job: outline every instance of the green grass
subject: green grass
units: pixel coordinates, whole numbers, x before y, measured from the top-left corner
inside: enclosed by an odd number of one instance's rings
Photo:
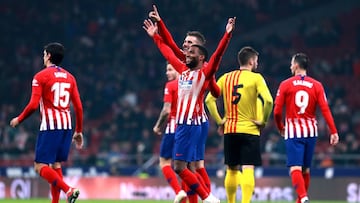
[[[149,200],[78,200],[77,203],[172,203],[173,201],[150,200]],[[52,202],[48,199],[27,199],[23,200],[17,199],[0,199],[0,203],[48,203]],[[346,201],[311,201],[311,203],[346,203]],[[261,201],[263,202],[251,202],[254,203],[291,203],[285,201],[267,202]],[[65,203],[65,200],[61,200],[60,203]],[[226,201],[222,201],[222,203],[226,203]],[[237,203],[241,203],[238,200]]]

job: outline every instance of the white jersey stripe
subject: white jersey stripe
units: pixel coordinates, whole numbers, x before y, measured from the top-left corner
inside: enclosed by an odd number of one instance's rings
[[[301,131],[301,127],[299,123],[299,121],[296,117],[296,119],[294,119],[294,124],[296,132],[296,136],[297,138],[301,138],[302,136]]]
[[[69,110],[68,109],[67,114],[68,128],[68,129],[72,129],[71,116],[71,114]]]
[[[294,128],[293,121],[292,123],[291,119],[288,120],[289,124],[289,134],[290,134],[289,138],[294,138],[295,137]]]
[[[306,123],[304,118],[300,118],[301,125],[302,127],[303,137],[305,137],[305,138],[309,136],[308,133]]]
[[[294,138],[300,138],[317,137],[318,135],[317,123],[316,119],[303,119],[305,118],[298,119],[296,118],[292,119],[288,118],[286,119],[285,128],[285,133],[284,137],[285,139]]]
[[[62,129],[62,123],[60,113],[59,111],[55,109],[55,113],[57,124],[57,128],[58,130]]]
[[[165,130],[165,134],[170,134],[171,132],[171,134],[175,133],[176,126],[176,122],[175,118],[170,118],[169,122],[168,122]]]
[[[46,124],[47,125],[45,113],[43,101],[41,98],[40,102],[40,106],[41,118],[40,131],[43,131],[47,129],[47,128]]]
[[[314,137],[315,132],[314,134],[314,128],[312,120],[307,120],[307,122],[309,130],[309,137]]]
[[[315,137],[318,137],[318,133],[317,122],[314,118],[313,120],[313,125],[315,133]]]
[[[203,84],[204,78],[202,77],[201,76],[198,71],[194,73],[193,86],[195,87],[193,91],[193,93],[191,99],[190,108],[187,120],[188,120],[188,122],[192,120],[195,110],[197,99],[201,90]],[[195,121],[192,122],[197,122],[194,124],[200,124],[201,122],[199,119],[198,115],[196,115],[197,117]],[[187,123],[190,124],[192,123]],[[201,117],[200,118],[201,120]]]
[[[52,111],[51,109],[47,109],[48,119],[49,117],[48,121],[49,119],[49,124],[50,130],[54,130],[55,128],[54,124],[54,120],[53,116]]]
[[[68,129],[68,125],[66,124],[68,124],[67,120],[67,116],[65,112],[61,112],[61,114],[63,125],[63,129]]]

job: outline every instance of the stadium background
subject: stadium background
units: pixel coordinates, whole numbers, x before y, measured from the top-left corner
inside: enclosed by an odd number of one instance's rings
[[[29,100],[33,75],[42,68],[42,46],[51,41],[61,41],[66,47],[64,66],[77,77],[85,114],[84,130],[85,140],[85,149],[81,151],[72,150],[69,162],[65,165],[66,174],[77,176],[95,176],[132,177],[135,182],[138,177],[156,177],[163,184],[157,165],[158,151],[160,138],[152,134],[152,128],[162,107],[162,91],[166,79],[164,71],[165,62],[155,45],[142,28],[142,24],[153,4],[157,5],[161,16],[167,25],[175,40],[180,45],[186,32],[190,30],[198,30],[205,34],[209,51],[213,52],[224,30],[227,17],[237,16],[236,31],[224,56],[217,76],[223,73],[237,68],[236,54],[240,47],[249,44],[260,52],[259,71],[263,73],[274,96],[280,81],[290,75],[289,66],[291,54],[301,51],[307,53],[312,61],[310,74],[319,79],[325,86],[328,98],[340,134],[340,144],[335,147],[329,147],[325,122],[320,116],[319,123],[320,138],[316,148],[313,174],[321,180],[325,176],[329,178],[355,178],[360,177],[359,167],[360,163],[360,80],[360,1],[354,0],[343,1],[339,0],[232,0],[144,1],[127,0],[117,1],[76,0],[49,1],[1,0],[0,5],[0,24],[1,28],[0,47],[0,167],[1,181],[11,182],[18,177],[36,177],[31,168],[34,155],[34,145],[38,129],[38,113],[32,116],[16,129],[12,129],[9,125],[10,119],[18,114]],[[287,178],[283,143],[271,121],[262,133],[263,167],[258,175],[262,177],[278,177]],[[222,140],[216,133],[216,126],[212,121],[207,144],[206,161],[210,175],[219,183],[223,171]],[[354,182],[359,185],[360,181]]]

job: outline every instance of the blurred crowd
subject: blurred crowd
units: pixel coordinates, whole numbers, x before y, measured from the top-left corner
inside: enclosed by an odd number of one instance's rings
[[[35,114],[15,129],[9,126],[10,119],[20,113],[30,99],[32,75],[43,68],[42,59],[43,46],[49,42],[57,41],[63,43],[67,49],[63,66],[76,76],[83,104],[85,121],[84,125],[85,149],[80,151],[72,150],[68,166],[120,166],[142,165],[152,156],[158,154],[160,138],[151,132],[162,107],[163,88],[166,81],[165,72],[165,60],[142,28],[143,21],[152,7],[152,2],[144,0],[104,1],[89,0],[63,1],[24,1],[20,4],[10,0],[0,1],[0,25],[3,31],[0,40],[0,93],[1,97],[0,126],[0,165],[32,165],[36,138],[39,126],[39,114]],[[326,0],[226,0],[220,1],[210,0],[205,3],[199,0],[181,1],[158,0],[157,4],[160,14],[167,25],[177,43],[181,45],[185,33],[190,30],[198,30],[205,34],[208,49],[211,53],[215,48],[224,31],[227,18],[231,16],[237,16],[236,30],[228,50],[238,50],[245,45],[251,45],[260,52],[259,71],[264,75],[274,97],[280,81],[290,76],[290,58],[293,53],[302,51],[308,54],[312,62],[309,74],[323,82],[340,136],[340,144],[330,148],[325,121],[319,116],[319,141],[316,148],[316,166],[323,167],[338,165],[360,165],[360,94],[360,22],[353,19],[360,19],[360,5],[347,12],[330,16],[324,15],[315,19],[302,21],[290,35],[269,34],[260,42],[255,38],[246,43],[237,41],[242,35],[287,19],[338,2]],[[262,132],[262,142],[264,162],[266,166],[284,165],[284,144],[272,122]],[[216,134],[216,125],[212,121],[207,144],[207,164],[222,164],[222,138]],[[218,75],[237,68],[236,53],[227,52],[223,59]]]

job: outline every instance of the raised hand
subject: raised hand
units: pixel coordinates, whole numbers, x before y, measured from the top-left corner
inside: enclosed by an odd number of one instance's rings
[[[143,29],[147,32],[150,37],[153,37],[158,30],[158,28],[155,22],[154,24],[150,19],[146,19],[145,21],[144,19],[144,24]]]
[[[150,11],[149,14],[149,18],[155,22],[159,22],[161,19],[158,11],[156,6],[154,4],[153,7],[153,11]]]
[[[232,17],[234,18],[230,18],[229,17],[228,22],[226,26],[226,31],[227,33],[231,33],[235,28],[236,17]]]

